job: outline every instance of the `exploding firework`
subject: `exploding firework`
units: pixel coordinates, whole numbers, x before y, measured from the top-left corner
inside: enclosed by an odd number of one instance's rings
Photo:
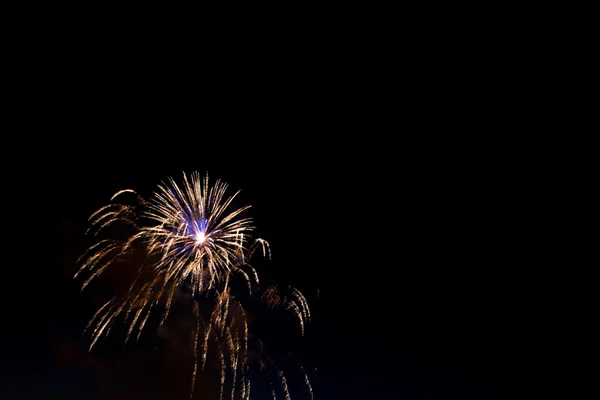
[[[247,310],[239,296],[234,295],[233,281],[242,281],[247,295],[254,295],[260,287],[259,275],[250,262],[256,252],[260,251],[265,258],[271,257],[268,243],[261,238],[251,239],[254,228],[251,218],[242,216],[249,206],[237,208],[231,206],[239,192],[226,197],[228,185],[220,180],[211,186],[207,176],[203,178],[197,172],[188,176],[184,175],[181,188],[171,177],[166,183],[161,184],[148,201],[132,190],[121,190],[111,198],[111,202],[91,215],[89,233],[98,237],[108,235],[107,239],[100,239],[82,255],[80,268],[76,275],[87,274],[83,288],[113,265],[134,264],[136,269],[125,290],[115,296],[98,309],[86,328],[92,331],[90,350],[103,335],[107,336],[118,319],[126,322],[126,343],[133,334],[138,338],[152,316],[158,316],[158,328],[163,326],[175,304],[182,299],[192,304],[191,311],[195,322],[192,335],[194,361],[191,393],[193,397],[196,376],[206,365],[210,347],[216,355],[220,366],[221,398],[225,392],[225,386],[230,387],[231,398],[250,399],[250,385],[249,373],[252,357]],[[269,286],[259,297],[268,308],[283,308],[296,317],[302,333],[311,315],[306,300],[300,291],[291,287],[285,293],[276,286]],[[277,378],[277,384],[285,398],[290,398],[285,375],[269,357],[260,357],[260,369]],[[305,385],[312,398],[312,389],[305,374]],[[262,348],[262,342],[253,340],[258,346]]]

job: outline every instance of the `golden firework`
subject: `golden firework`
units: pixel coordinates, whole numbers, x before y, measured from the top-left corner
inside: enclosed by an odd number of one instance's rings
[[[126,342],[135,333],[138,338],[152,315],[160,315],[159,327],[164,324],[174,305],[181,297],[193,302],[192,313],[195,320],[193,352],[195,361],[192,374],[192,397],[198,370],[205,368],[209,344],[215,347],[221,367],[220,371],[221,397],[223,397],[226,384],[230,386],[231,398],[250,399],[249,362],[249,331],[247,313],[240,299],[233,294],[231,280],[241,278],[249,294],[254,293],[260,284],[257,270],[249,263],[255,252],[260,249],[264,257],[270,258],[269,242],[259,238],[252,240],[253,224],[251,218],[242,216],[249,206],[231,207],[239,191],[227,197],[228,184],[218,180],[211,186],[208,179],[195,172],[188,177],[184,174],[181,187],[171,178],[161,184],[148,201],[131,189],[119,191],[111,198],[111,202],[91,215],[89,232],[96,236],[109,235],[89,248],[80,259],[80,268],[75,276],[87,273],[82,289],[111,266],[134,265],[134,272],[126,289],[101,306],[90,321],[87,328],[92,330],[91,349],[102,335],[108,335],[115,321],[121,316],[127,325]],[[268,307],[279,307],[289,310],[297,317],[302,333],[311,315],[306,300],[300,291],[292,288],[283,296],[276,286],[266,288],[261,297]],[[277,375],[283,395],[290,398],[284,373],[277,369]],[[312,397],[312,389],[305,374],[305,383]]]

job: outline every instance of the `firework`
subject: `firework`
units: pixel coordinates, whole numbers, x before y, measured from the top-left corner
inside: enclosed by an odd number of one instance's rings
[[[92,331],[91,349],[102,335],[108,335],[117,319],[122,319],[127,324],[126,343],[134,334],[138,339],[151,316],[159,315],[158,328],[165,323],[174,305],[183,298],[193,303],[192,314],[195,321],[193,346],[192,397],[198,371],[205,368],[210,345],[215,349],[220,365],[221,398],[225,395],[226,384],[230,386],[231,398],[250,399],[249,360],[249,324],[246,310],[240,298],[234,295],[232,284],[233,279],[241,279],[249,296],[257,291],[260,284],[257,270],[249,263],[258,249],[265,258],[270,258],[270,249],[267,241],[259,238],[251,239],[254,228],[251,218],[243,216],[249,206],[231,207],[239,191],[227,197],[228,184],[218,180],[211,187],[208,178],[193,172],[189,177],[184,174],[181,188],[172,178],[158,186],[152,197],[147,201],[132,190],[123,190],[116,193],[108,204],[91,215],[89,233],[98,237],[98,241],[80,257],[80,268],[76,275],[87,274],[82,289],[111,266],[134,265],[135,271],[125,291],[115,296],[98,309],[86,328]],[[261,299],[268,308],[278,307],[288,310],[297,317],[302,334],[311,315],[305,298],[297,289],[289,288],[284,293],[274,285],[262,292]],[[276,375],[286,399],[290,397],[285,376],[278,368]],[[306,376],[305,383],[312,397],[312,389]],[[274,363],[266,357],[265,362]]]

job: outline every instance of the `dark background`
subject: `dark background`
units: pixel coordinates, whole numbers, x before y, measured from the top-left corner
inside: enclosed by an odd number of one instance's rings
[[[229,183],[251,207],[258,235],[270,241],[273,257],[263,272],[268,278],[299,287],[307,296],[314,315],[304,340],[289,339],[310,374],[316,399],[517,399],[535,397],[534,385],[541,373],[544,331],[541,322],[546,313],[541,275],[551,251],[544,239],[548,210],[540,189],[550,177],[543,143],[507,134],[526,110],[512,105],[510,91],[498,94],[503,83],[485,72],[455,67],[446,57],[414,58],[400,69],[392,68],[384,52],[375,52],[361,69],[350,51],[346,57],[323,50],[312,58],[300,57],[284,46],[277,62],[254,68],[264,58],[258,54],[194,73],[195,63],[175,50],[170,63],[134,54],[125,47],[99,52],[82,50],[83,42],[57,50],[39,38],[34,57],[23,63],[24,83],[12,99],[17,123],[11,128],[13,141],[6,143],[8,207],[7,219],[22,239],[6,250],[7,327],[1,380],[9,398],[89,398],[93,395],[130,398],[143,392],[139,371],[154,360],[143,344],[103,356],[101,351],[88,354],[86,338],[80,334],[93,304],[71,278],[74,262],[83,246],[87,217],[120,189],[132,188],[148,195],[161,180],[196,170]],[[175,377],[186,372],[183,367],[162,373]]]
[[[51,393],[69,394],[85,390],[84,379],[94,380],[93,356],[85,356],[85,338],[79,334],[90,310],[71,277],[77,252],[83,248],[86,218],[121,188],[133,188],[148,194],[159,180],[197,169],[242,190],[239,199],[250,204],[258,235],[270,241],[273,255],[263,274],[301,288],[308,298],[314,317],[300,350],[309,368],[317,398],[424,398],[501,399],[524,398],[536,369],[537,346],[536,325],[542,301],[537,295],[536,214],[530,201],[531,183],[524,172],[514,170],[514,158],[499,154],[491,146],[477,149],[425,140],[402,140],[401,135],[379,140],[366,133],[326,135],[316,139],[303,135],[279,133],[269,138],[249,133],[250,138],[237,139],[233,133],[199,132],[180,135],[166,126],[150,135],[140,135],[139,142],[125,149],[116,139],[90,138],[89,148],[71,147],[55,153],[62,165],[50,164],[39,170],[41,197],[31,216],[37,220],[28,235],[53,246],[33,262],[22,255],[21,267],[27,275],[24,299],[17,295],[14,302],[32,301],[30,311],[21,315],[18,341],[26,340],[26,351],[8,352],[21,369],[11,369],[7,376],[17,392],[35,383]]]

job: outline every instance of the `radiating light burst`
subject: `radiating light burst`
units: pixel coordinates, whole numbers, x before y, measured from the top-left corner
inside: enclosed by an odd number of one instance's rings
[[[204,232],[199,230],[199,231],[196,232],[195,236],[196,240],[196,244],[201,246],[205,239],[205,235]]]
[[[184,298],[193,302],[192,313],[195,320],[193,353],[194,359],[190,397],[193,396],[197,372],[206,366],[209,345],[215,347],[221,367],[221,399],[228,386],[232,398],[250,399],[251,386],[249,378],[250,360],[248,311],[232,288],[232,279],[242,279],[250,296],[260,290],[258,273],[250,262],[256,250],[261,250],[264,257],[270,258],[270,249],[267,241],[259,238],[251,240],[254,227],[251,218],[242,216],[249,206],[230,209],[239,192],[227,197],[228,184],[218,180],[211,186],[207,177],[195,172],[184,176],[181,187],[172,178],[161,184],[148,201],[130,189],[117,192],[108,204],[91,215],[89,231],[97,236],[107,234],[108,238],[102,239],[88,249],[80,259],[80,268],[75,276],[86,273],[88,278],[83,282],[82,289],[111,266],[133,266],[136,272],[124,293],[119,293],[100,308],[89,322],[87,329],[93,330],[90,350],[102,335],[108,335],[115,321],[121,317],[128,325],[125,342],[135,333],[138,339],[151,314],[160,316],[159,328],[164,325],[174,304],[182,298],[178,294],[187,292],[192,295]],[[268,309],[278,307],[290,311],[298,320],[302,334],[311,315],[306,300],[299,290],[290,287],[283,295],[277,286],[269,286],[260,297]],[[268,362],[271,370],[275,369],[282,395],[286,398],[290,396],[285,376],[272,360],[266,358],[261,364]],[[117,225],[119,235],[129,228],[129,233],[120,238],[110,228]],[[312,389],[305,374],[305,385],[312,399]]]

